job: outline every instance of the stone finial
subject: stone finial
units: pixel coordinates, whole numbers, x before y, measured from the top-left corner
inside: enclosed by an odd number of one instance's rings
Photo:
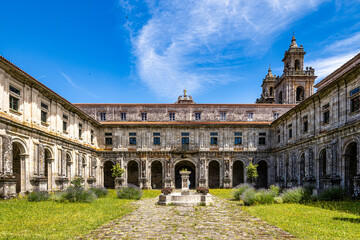
[[[298,48],[298,46],[296,42],[296,37],[295,39],[294,33],[291,41],[290,49],[291,48]]]

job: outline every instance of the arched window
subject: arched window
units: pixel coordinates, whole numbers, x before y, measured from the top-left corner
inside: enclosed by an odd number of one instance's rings
[[[304,88],[301,86],[300,86],[296,88],[296,101],[299,102],[304,100]]]
[[[295,60],[295,70],[298,71],[300,70],[300,62],[297,58],[297,60]]]
[[[279,92],[278,103],[281,104],[283,103],[283,100],[282,91]]]

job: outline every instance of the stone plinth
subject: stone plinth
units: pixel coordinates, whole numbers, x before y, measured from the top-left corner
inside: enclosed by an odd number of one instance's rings
[[[189,190],[189,176],[191,172],[189,171],[180,171],[181,177],[181,187],[182,185],[181,194],[184,195],[189,195],[190,191]]]
[[[199,193],[194,193],[189,191],[189,195],[182,195],[184,194],[179,192],[171,193],[170,195],[166,195],[160,194],[158,204],[161,205],[171,205],[169,204],[176,206],[200,206],[198,205],[206,206],[210,205],[212,202],[212,195],[208,194],[204,195]]]

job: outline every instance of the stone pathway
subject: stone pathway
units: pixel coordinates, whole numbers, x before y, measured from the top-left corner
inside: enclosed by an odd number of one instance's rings
[[[158,199],[144,199],[133,203],[139,205],[138,209],[120,219],[107,224],[85,236],[79,239],[209,239],[291,239],[295,238],[288,233],[261,220],[253,217],[240,210],[236,203],[231,203],[213,196],[214,202],[213,206],[201,207],[158,206],[156,203]]]

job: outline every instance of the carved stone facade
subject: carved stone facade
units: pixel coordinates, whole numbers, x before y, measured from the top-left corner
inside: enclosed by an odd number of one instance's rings
[[[186,168],[190,173],[190,188],[201,186],[230,188],[246,181],[246,167],[250,161],[258,164],[259,177],[256,184],[259,188],[275,184],[286,188],[302,185],[315,185],[318,191],[334,186],[344,187],[351,195],[360,195],[360,112],[359,108],[360,66],[360,53],[316,85],[317,91],[314,95],[313,86],[315,78],[313,68],[303,70],[304,48],[298,47],[294,37],[289,49],[285,52],[283,76],[275,77],[270,70],[264,80],[262,97],[257,104],[198,104],[185,92],[174,104],[71,104],[1,56],[0,59],[0,145],[0,197],[8,198],[34,190],[52,191],[65,189],[75,177],[83,178],[85,187],[96,186],[114,187],[114,180],[109,172],[113,164],[118,163],[125,169],[122,179],[117,179],[117,184],[135,184],[142,188],[182,187],[179,171]],[[281,90],[283,95],[280,102],[279,95]]]

